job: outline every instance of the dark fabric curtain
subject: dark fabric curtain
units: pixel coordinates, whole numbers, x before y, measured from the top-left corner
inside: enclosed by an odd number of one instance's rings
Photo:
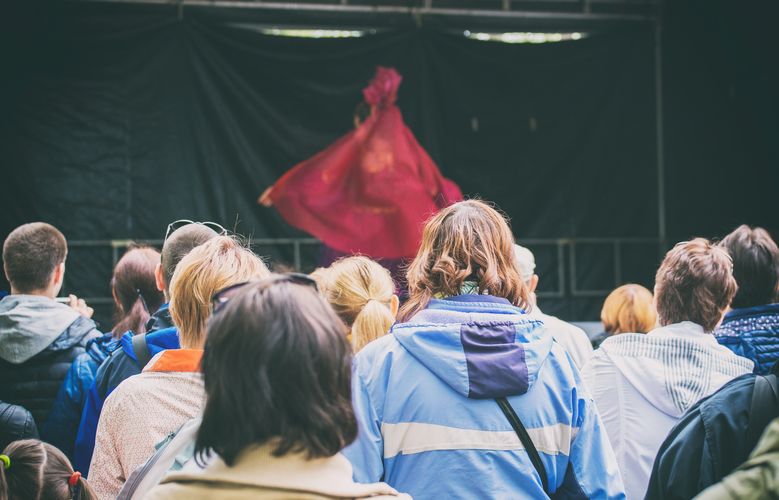
[[[655,237],[657,233],[653,37],[651,26],[638,25],[627,31],[595,33],[580,41],[535,45],[512,45],[475,41],[441,27],[400,27],[353,39],[317,40],[267,36],[207,10],[186,9],[182,18],[176,8],[80,4],[69,3],[35,17],[35,22],[8,29],[3,85],[0,148],[2,170],[0,239],[21,222],[44,219],[61,229],[69,239],[160,239],[168,222],[180,218],[215,221],[252,237],[301,236],[273,211],[258,207],[254,199],[289,167],[321,150],[352,127],[352,114],[376,65],[394,66],[404,77],[398,103],[407,123],[446,176],[458,182],[465,194],[493,201],[509,215],[518,238],[609,236]],[[70,285],[84,294],[106,295],[111,255],[96,247],[89,257],[69,260]],[[582,280],[593,275],[597,283],[612,266],[606,257],[587,264]],[[556,268],[552,261],[539,264],[552,274]],[[598,306],[586,306],[590,317]]]

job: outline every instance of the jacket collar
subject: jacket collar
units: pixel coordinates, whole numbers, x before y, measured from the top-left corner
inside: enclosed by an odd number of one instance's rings
[[[303,453],[289,453],[281,457],[275,457],[272,453],[274,446],[266,444],[249,448],[240,454],[233,466],[227,466],[221,459],[216,458],[202,470],[185,471],[168,474],[161,483],[182,481],[244,486],[318,493],[336,498],[355,498],[371,496],[377,494],[392,495],[397,493],[394,489],[384,483],[370,484],[360,484],[352,482],[352,466],[343,455],[339,454],[328,458],[306,459]]]
[[[169,328],[174,326],[170,315],[169,304],[165,303],[150,317],[145,326],[147,332]]]
[[[723,320],[723,324],[727,322],[751,316],[759,316],[774,315],[779,316],[779,303],[767,304],[753,307],[733,309],[726,314]]]
[[[152,358],[143,370],[143,372],[186,372],[197,373],[201,371],[201,362],[203,354],[203,349],[170,349],[168,350],[163,350]]]
[[[671,337],[692,338],[699,342],[707,343],[714,346],[718,345],[716,338],[710,333],[705,333],[703,326],[690,321],[682,321],[682,322],[670,324],[656,328],[646,334],[655,337]]]
[[[481,311],[486,310],[497,312],[509,312],[515,314],[524,312],[509,302],[506,298],[493,296],[484,294],[462,294],[443,298],[432,298],[425,309],[432,309],[455,310],[459,311],[472,309]]]

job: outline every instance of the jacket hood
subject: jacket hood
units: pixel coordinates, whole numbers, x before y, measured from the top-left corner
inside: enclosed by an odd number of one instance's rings
[[[9,295],[0,300],[0,358],[13,364],[23,363],[44,350],[72,324],[81,316],[73,309],[46,297],[29,295]],[[93,329],[95,323],[88,319]]]
[[[99,366],[118,346],[118,340],[115,339],[111,333],[106,333],[99,337],[93,339],[88,342],[85,348],[86,352],[95,363]]]
[[[506,299],[482,295],[462,295],[454,297],[431,300],[426,309],[413,316],[409,322],[394,326],[392,332],[399,343],[423,365],[460,394],[473,399],[489,399],[524,394],[534,382],[552,347],[553,339],[541,322],[530,318],[520,309],[511,305]]]
[[[165,303],[153,314],[150,317],[145,326],[147,333],[158,330],[169,328],[174,326],[171,317],[168,303]]]
[[[625,333],[607,338],[601,345],[598,355],[607,357],[636,390],[660,411],[674,418],[679,418],[693,405],[702,398],[710,394],[735,377],[752,372],[754,362],[735,355],[726,348],[719,345],[712,334],[706,334],[701,326],[691,322],[682,322],[658,328],[646,334]]]
[[[177,327],[171,327],[143,334],[140,335],[146,335],[146,342],[149,353],[152,357],[164,350],[173,349],[179,349],[180,345]],[[118,342],[125,352],[133,361],[138,362],[138,358],[135,352],[132,344],[133,334],[129,332],[123,335]]]

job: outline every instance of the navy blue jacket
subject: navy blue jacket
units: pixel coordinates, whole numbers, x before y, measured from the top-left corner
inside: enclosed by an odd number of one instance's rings
[[[105,399],[122,381],[141,372],[142,368],[139,364],[132,346],[132,332],[128,332],[120,338],[111,354],[98,368],[94,382],[87,393],[75,442],[72,462],[75,470],[81,471],[85,476],[88,472],[94,448],[98,421]],[[165,304],[148,320],[146,337],[147,345],[152,356],[163,350],[179,348],[178,331],[173,327],[167,304]]]
[[[64,379],[56,398],[49,417],[41,431],[41,435],[43,440],[57,447],[71,459],[75,440],[79,425],[86,396],[94,381],[98,368],[107,357],[116,344],[111,332],[100,337],[90,340],[87,344],[85,352],[76,357]]]
[[[735,309],[726,314],[721,325],[714,333],[719,343],[738,355],[753,360],[755,364],[755,374],[767,374],[779,359],[779,304],[769,304],[747,308]]]
[[[754,374],[747,374],[732,380],[711,396],[702,400],[690,409],[671,431],[658,452],[654,464],[646,495],[646,499],[687,499],[692,498],[708,487],[720,481],[747,460],[757,443],[760,434],[750,436],[748,430],[751,417],[752,400],[756,378]],[[774,417],[779,417],[779,411],[775,411],[766,422],[752,424],[766,427]],[[779,363],[773,369],[773,373],[779,374]]]

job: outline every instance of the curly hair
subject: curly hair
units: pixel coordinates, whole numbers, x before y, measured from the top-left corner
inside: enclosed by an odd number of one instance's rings
[[[441,210],[428,221],[424,227],[421,246],[416,257],[408,267],[407,276],[409,297],[399,313],[400,321],[407,321],[416,313],[425,308],[430,300],[436,295],[447,296],[459,295],[464,284],[470,281],[476,284],[478,292],[505,298],[518,307],[528,308],[528,290],[521,278],[515,263],[513,235],[507,221],[496,209],[479,200],[467,200],[452,205]]]

